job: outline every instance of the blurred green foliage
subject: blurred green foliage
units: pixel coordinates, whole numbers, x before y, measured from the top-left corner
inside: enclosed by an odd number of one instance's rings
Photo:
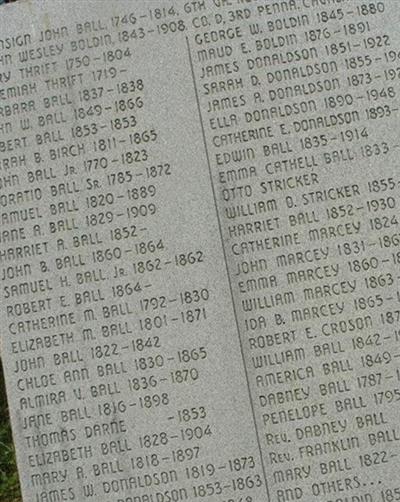
[[[5,393],[4,382],[1,365],[0,363],[0,498],[1,502],[17,502],[21,501],[19,482],[16,464],[14,444],[13,443]]]
[[[10,427],[9,423],[5,422],[0,425],[0,499],[5,502],[10,502],[15,500],[19,500],[20,493],[18,475],[16,466],[14,446],[13,446]]]

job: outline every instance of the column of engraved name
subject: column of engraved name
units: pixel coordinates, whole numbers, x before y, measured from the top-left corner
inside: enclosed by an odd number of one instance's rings
[[[191,40],[215,185],[218,198],[241,332],[266,462],[272,500],[289,500],[392,500],[398,487],[393,477],[399,434],[395,421],[398,393],[397,307],[398,185],[396,162],[398,143],[394,130],[398,112],[398,40],[382,26],[397,17],[391,2],[329,2],[301,0],[269,2],[217,2],[218,16]]]

